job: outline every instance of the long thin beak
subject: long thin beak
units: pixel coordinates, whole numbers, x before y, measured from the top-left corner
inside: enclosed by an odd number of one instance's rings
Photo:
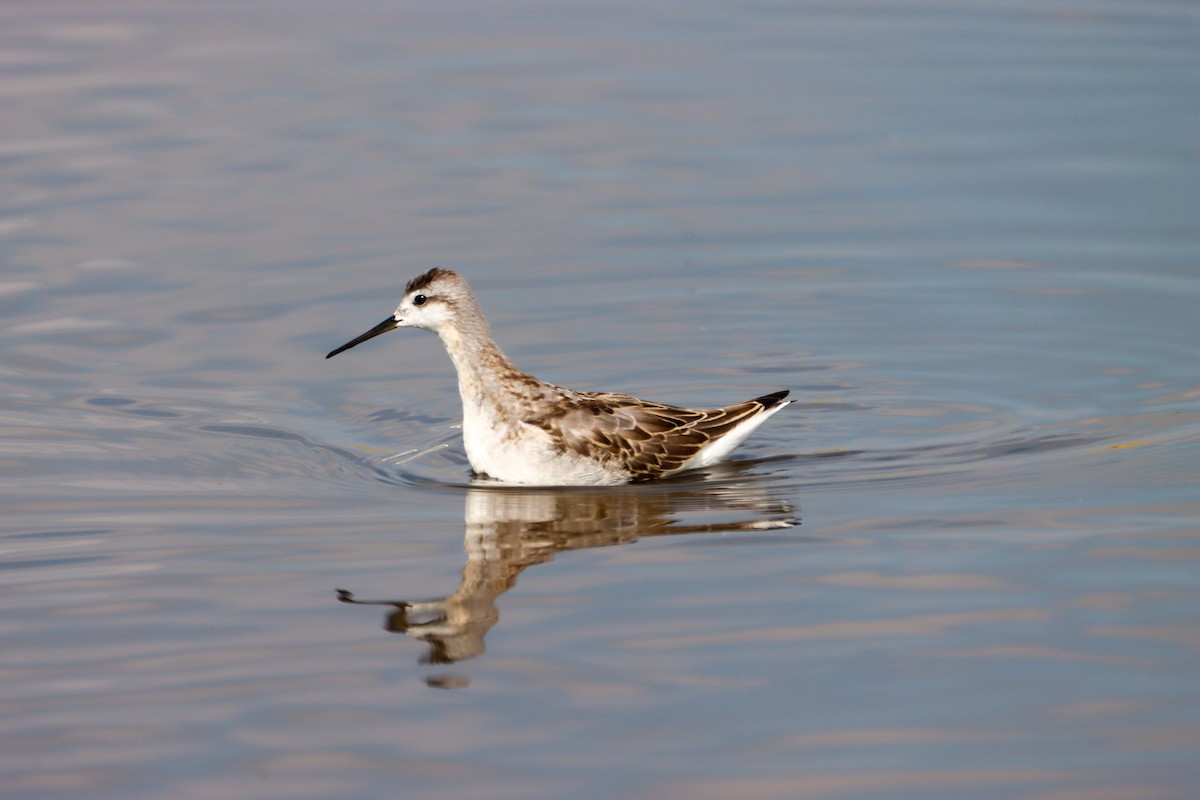
[[[369,331],[346,343],[327,354],[326,359],[331,358],[340,353],[379,335],[393,330],[398,327],[397,320],[393,317],[389,317]]]

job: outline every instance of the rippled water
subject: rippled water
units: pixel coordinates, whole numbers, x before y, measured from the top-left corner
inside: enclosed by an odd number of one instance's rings
[[[1187,2],[610,5],[128,2],[9,4],[0,9],[0,274],[5,398],[0,408],[0,793],[6,797],[911,798],[1192,798],[1200,781],[1200,491],[1200,226],[1200,14]],[[526,370],[566,385],[707,407],[789,387],[800,401],[771,420],[726,466],[650,485],[604,490],[523,490],[470,483],[451,367],[435,338],[402,330],[327,362],[323,355],[388,314],[407,279],[437,263],[469,276],[504,348]]]

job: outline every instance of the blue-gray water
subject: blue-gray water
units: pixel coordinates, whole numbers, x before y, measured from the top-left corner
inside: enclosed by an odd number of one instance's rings
[[[7,798],[1021,798],[1025,800],[1193,799],[1200,777],[1200,13],[1190,1],[664,4],[60,1],[0,5],[0,450],[0,794]],[[554,382],[706,407],[788,387],[800,401],[770,421],[726,470],[603,492],[468,489],[452,370],[435,337],[402,330],[325,362],[323,354],[389,315],[407,279],[436,264],[470,278],[502,344],[519,366]]]

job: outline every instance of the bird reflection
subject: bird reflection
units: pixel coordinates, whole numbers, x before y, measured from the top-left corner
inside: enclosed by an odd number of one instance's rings
[[[390,632],[403,633],[430,645],[421,663],[448,664],[476,657],[483,652],[485,635],[499,621],[497,598],[515,585],[518,575],[528,567],[546,562],[564,551],[625,544],[650,536],[758,531],[788,528],[799,524],[792,504],[770,496],[757,482],[744,477],[738,464],[727,464],[704,479],[612,488],[516,488],[480,482],[468,489],[465,506],[465,541],[466,559],[459,588],[449,596],[417,600],[359,600],[349,591],[337,589],[338,598],[347,604],[391,606],[383,627]]]

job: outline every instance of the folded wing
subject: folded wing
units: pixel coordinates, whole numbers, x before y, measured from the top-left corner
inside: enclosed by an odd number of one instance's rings
[[[564,404],[551,413],[524,420],[529,424],[544,429],[558,448],[604,464],[623,468],[633,481],[651,480],[679,469],[706,447],[732,431],[742,423],[784,403],[788,392],[784,390],[723,408],[707,410],[693,410],[645,401],[624,395],[608,393],[575,393],[570,403]]]

